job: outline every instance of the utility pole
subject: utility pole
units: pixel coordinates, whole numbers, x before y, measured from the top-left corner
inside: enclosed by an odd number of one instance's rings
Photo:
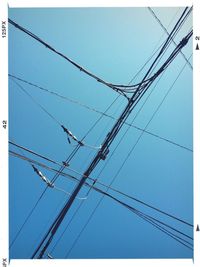
[[[110,131],[107,135],[104,140],[101,148],[91,162],[89,166],[84,173],[80,181],[76,187],[68,200],[56,218],[43,239],[40,244],[37,248],[32,256],[34,258],[46,240],[48,237],[48,239],[43,248],[39,254],[38,258],[41,259],[51,242],[55,234],[71,206],[86,180],[97,165],[101,160],[105,160],[107,155],[109,152],[109,148],[111,144],[117,135],[126,120],[132,111],[135,106],[144,94],[154,81],[169,65],[181,50],[185,46],[192,35],[192,31],[187,35],[186,35],[164,63],[154,75],[147,81],[146,79],[152,70],[155,64],[161,55],[164,51],[171,39],[171,33],[166,41],[144,77],[131,98],[129,99],[127,104],[123,111],[114,125]]]

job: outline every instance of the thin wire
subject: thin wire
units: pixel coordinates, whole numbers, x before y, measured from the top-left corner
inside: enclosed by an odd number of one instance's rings
[[[169,35],[169,33],[162,23],[161,21],[157,16],[151,7],[147,7],[150,12],[162,28],[167,35]],[[193,67],[192,66],[182,51],[180,52],[184,59],[186,61],[188,65],[191,69],[192,71]],[[173,38],[172,37],[172,42],[173,42],[176,47],[177,45]]]
[[[152,58],[160,48],[162,45],[163,47],[163,49],[162,48],[161,53],[166,52],[166,50],[169,46],[173,39],[177,34],[180,29],[180,28],[185,21],[187,17],[188,17],[192,10],[192,8],[190,8],[190,9],[184,17],[183,16],[185,13],[187,9],[187,7],[186,7],[183,12],[181,17],[174,27],[174,28],[170,34],[168,32],[168,37],[167,41],[164,41],[161,45],[153,54],[144,65],[142,68],[143,69],[146,65]],[[156,73],[153,75],[148,75],[151,76],[151,77],[147,79],[142,82],[138,83],[139,84],[130,85],[131,82],[130,81],[128,85],[116,85],[116,84],[113,86],[117,86],[123,88],[132,88],[133,91],[130,91],[130,89],[124,91],[129,92],[135,92],[136,87],[143,84],[144,82],[144,86],[148,82],[152,81],[152,80],[156,74]],[[152,70],[151,73],[152,73],[156,66],[157,66],[158,62]],[[172,21],[168,24],[170,25],[173,20],[172,18]],[[164,54],[160,57],[162,58]],[[163,45],[165,43],[164,47]],[[134,79],[133,77],[132,81]],[[159,41],[158,44],[160,41],[159,39]]]
[[[123,135],[118,143],[116,147],[112,153],[109,159],[105,164],[105,165],[100,172],[98,176],[101,174],[105,167],[108,163],[111,158],[115,152],[119,145],[122,141],[129,130],[131,128],[129,127]],[[140,109],[136,114],[133,119],[130,125],[132,125],[132,124],[141,111],[145,104],[147,100],[150,96],[157,85],[160,79],[159,79],[152,90],[151,94],[148,97],[145,101]],[[143,131],[142,132],[136,142],[133,148],[134,151],[134,149],[139,141],[139,140],[142,136],[146,130],[149,124],[152,120],[155,115],[154,113],[153,115]],[[169,89],[168,91],[170,92],[177,80],[181,74],[185,67],[185,64],[182,69],[179,73],[177,77],[172,85]],[[160,104],[155,112],[156,113],[158,111],[163,102],[167,96],[168,95],[166,95],[163,100],[161,104],[161,105]],[[125,162],[128,158],[132,152],[132,149],[129,154],[127,156],[124,162],[125,165]],[[191,55],[189,58],[190,59]]]
[[[71,132],[66,129],[51,113],[46,110],[48,109],[46,109],[29,94],[19,83],[12,79],[12,78],[11,76],[12,81],[27,95],[29,96],[27,97],[30,97],[33,102],[38,106],[52,119],[61,127],[65,129],[66,132],[70,132],[70,136],[72,136],[72,139],[76,141],[78,143],[82,145],[80,146],[83,146],[93,149],[97,150],[101,148],[101,146],[96,147],[96,146],[89,145],[80,141],[74,136],[71,133]],[[69,137],[69,134],[68,135]]]
[[[140,215],[142,214],[137,214],[138,216],[142,218],[146,221],[153,225],[153,226],[169,236],[175,240],[191,250],[193,250],[193,246],[191,243],[184,239],[174,234],[168,230],[163,227],[162,227],[158,224],[154,222],[154,221],[147,218],[145,218],[145,216]],[[190,246],[186,245],[185,243],[189,244]],[[190,247],[191,245],[192,247]],[[183,241],[185,242],[182,242]]]
[[[58,161],[53,160],[46,156],[40,155],[42,154],[37,153],[32,150],[26,148],[26,147],[19,145],[12,141],[9,141],[10,145],[11,143],[12,145],[17,147],[30,153],[37,156],[50,162],[60,166],[63,166],[63,164],[56,162]]]
[[[57,54],[62,57],[73,65],[81,71],[82,71],[86,74],[95,79],[99,82],[111,88],[121,94],[127,98],[126,94],[123,93],[123,91],[112,84],[106,82],[95,75],[91,73],[79,65],[75,62],[70,59],[63,54],[55,50],[55,49],[45,42],[40,38],[31,32],[21,26],[10,19],[8,19],[8,22],[12,24],[14,26],[28,35],[33,38],[37,41],[44,45],[45,47],[49,49],[53,52]],[[184,11],[184,12],[175,26],[172,32],[176,29],[178,24],[181,20],[183,16],[187,9],[186,7]],[[169,39],[167,40],[168,42],[171,38],[170,34],[169,36]],[[164,49],[167,44],[167,41],[165,45],[163,48]],[[163,50],[162,51],[163,53]]]
[[[8,22],[18,29],[20,30],[34,39],[42,44],[47,48],[50,50],[63,58],[73,65],[81,71],[97,81],[98,82],[103,84],[117,92],[127,98],[127,96],[118,88],[114,86],[110,83],[106,82],[102,79],[90,72],[72,60],[71,59],[55,49],[47,43],[37,36],[31,32],[21,26],[10,19],[8,19]]]
[[[37,201],[36,201],[34,205],[31,209],[23,223],[16,234],[14,238],[9,247],[10,250],[11,248],[14,244],[16,240],[20,234],[22,230],[32,215],[39,203],[43,197],[45,193],[49,187],[47,185],[46,187],[39,197]],[[80,147],[80,146],[76,148],[75,148],[69,156],[67,160],[71,160],[74,155],[78,150]],[[54,183],[58,177],[59,175],[59,170],[58,173],[55,175],[51,181],[51,183]],[[64,170],[65,166],[64,167],[62,170]]]
[[[174,219],[191,227],[193,227],[193,225],[189,223],[184,220],[179,218],[153,206],[148,204],[143,201],[138,199],[123,192],[107,185],[101,182],[97,181],[98,180],[90,177],[88,177],[88,179],[93,181],[93,184],[91,185],[86,182],[85,183],[84,185],[88,186],[98,192],[101,193],[99,188],[94,187],[94,183],[105,187],[108,188],[114,192],[119,193],[119,194],[124,196],[139,203],[148,207],[156,211]],[[42,167],[46,169],[54,172],[58,172],[59,171],[39,162],[31,159],[25,156],[23,156],[13,151],[10,151],[9,149],[9,153],[13,156],[20,158],[20,159],[28,161]],[[60,175],[68,178],[74,181],[79,182],[79,179],[74,176],[67,173],[61,172]],[[82,174],[78,172],[78,174],[82,175]]]
[[[157,53],[164,43],[163,41],[161,44],[162,45],[159,45],[161,41],[165,34],[163,33],[155,46],[155,47],[152,52],[152,57],[149,58],[148,63],[152,58],[156,53]],[[174,15],[168,25],[168,27],[170,26],[175,19],[177,15],[179,10],[174,14]],[[129,83],[129,85],[133,82],[134,76]],[[143,70],[146,65],[145,63],[142,68]],[[158,45],[158,49],[157,47]]]
[[[104,116],[102,115],[101,115],[92,126],[86,133],[84,137],[83,137],[81,141],[89,134],[102,118]],[[34,252],[32,256],[32,258],[34,258],[44,241],[50,232],[48,231],[38,247]],[[59,176],[61,171],[62,172],[64,170],[65,166],[63,167],[59,170],[59,173],[55,175],[56,176],[52,179],[53,183]],[[108,107],[105,112],[107,112],[111,107],[117,100],[119,98],[119,94],[114,100]],[[48,246],[49,242],[51,242],[50,240],[52,239],[50,238],[45,246],[45,247]],[[78,148],[79,150],[80,146],[80,144]]]
[[[46,166],[47,165],[42,164],[33,160],[27,158],[24,153],[22,149],[21,149],[20,153],[21,152],[23,156],[21,156],[18,154],[14,152],[9,150],[9,154],[10,152],[12,156],[13,155],[25,160],[29,163],[30,163],[31,166],[31,167],[35,166],[31,164],[32,163],[36,163],[34,162],[38,163],[36,164],[46,168],[47,169],[54,171],[58,172],[57,171],[57,170],[54,169]],[[61,188],[58,187],[54,184],[49,183],[53,186],[49,188],[53,189],[57,189],[56,190],[64,193],[70,196],[71,194],[71,193],[66,191]],[[85,198],[76,197],[76,199],[83,200],[87,199],[84,197]],[[49,186],[47,182],[45,183]],[[17,146],[18,148],[21,146]],[[45,159],[47,159],[46,157]]]
[[[125,164],[125,163],[129,157],[131,153],[132,153],[136,146],[143,134],[142,132],[141,134],[134,145],[131,150],[126,157],[118,171],[112,180],[109,186],[111,186],[114,181],[119,174],[121,170]],[[97,209],[102,201],[104,196],[102,196],[100,200],[97,204],[91,215],[85,224],[77,238],[73,244],[72,247],[72,249],[78,240],[80,236],[86,227],[88,225],[94,214]],[[167,93],[164,97],[162,102],[154,113],[153,116],[154,117],[155,115],[158,111],[160,107],[173,87],[175,83],[181,74],[186,65],[187,64],[185,64],[176,79],[173,83],[169,89]],[[71,248],[66,255],[65,258],[68,257],[68,256],[71,251]],[[147,127],[150,122],[146,125],[145,129]],[[151,121],[154,118],[151,118],[150,120]],[[99,175],[98,176],[100,175],[102,171],[101,171]],[[106,192],[108,191],[109,187],[108,188]]]
[[[184,235],[184,236],[193,240],[194,239],[173,227],[163,222],[143,213],[129,205],[121,201],[115,197],[106,192],[105,192],[100,189],[96,188],[93,185],[89,187],[94,189],[98,192],[104,195],[103,196],[103,197],[106,196],[116,201],[120,204],[127,208],[141,217],[141,215],[146,217],[147,219],[151,221],[155,224],[161,224],[180,234]],[[83,202],[81,202],[70,221],[64,231],[59,238],[53,248],[51,252],[54,250],[60,240],[63,236],[67,229],[69,225],[75,216],[78,211],[78,209],[82,206]],[[54,187],[54,188],[65,193],[69,195],[70,193],[55,186]],[[184,240],[183,238],[176,236],[177,237],[180,239],[185,241],[185,242],[190,244],[189,242]],[[86,198],[79,198],[80,200],[84,200]],[[169,232],[169,231],[165,229],[165,231]],[[161,228],[161,226],[158,227]],[[88,183],[87,185],[89,186]],[[56,171],[55,169],[54,171]],[[111,187],[110,189],[112,189]],[[173,233],[172,235],[174,235]],[[12,151],[11,152],[12,154]]]
[[[120,200],[108,193],[103,191],[103,193],[101,190],[102,194],[103,194],[108,197],[114,200],[120,204],[134,212],[138,212],[136,213],[141,214],[145,216],[145,217],[150,219],[176,232],[192,240],[193,240],[193,238],[181,231],[180,231],[177,229],[173,227],[168,224],[164,223],[164,222],[153,217],[144,213],[137,209],[132,206],[129,205]]]
[[[94,110],[92,111],[97,112],[100,113],[94,108],[92,108],[87,105],[75,100],[60,94],[61,93],[58,93],[54,91],[50,90],[45,87],[43,87],[39,85],[26,80],[19,77],[15,75],[9,74],[7,75],[9,76],[20,81],[29,85],[36,88],[41,90],[47,93],[51,94],[68,102],[70,102],[74,104],[76,104],[85,108],[89,110]]]
[[[40,103],[36,101],[35,98],[31,97],[33,96],[31,95],[17,82],[11,77],[11,80],[25,93],[36,105],[40,108],[53,120],[60,126],[61,126],[61,123],[50,113],[40,104],[38,104]]]
[[[150,72],[150,71],[152,68],[154,64],[158,58],[158,56],[154,61],[149,70],[143,79],[143,82],[147,76]],[[176,54],[178,51],[178,49],[176,53],[174,52],[175,53],[171,55],[171,62],[172,61],[176,55]],[[121,129],[120,124],[115,133],[115,135],[116,137],[116,133],[120,130],[120,127]],[[164,70],[164,66],[167,64],[165,62],[163,66],[159,71],[158,73],[160,73],[160,70],[162,70],[163,67],[163,71]],[[93,168],[96,166],[94,165],[91,167]],[[113,139],[113,138],[111,139],[110,137],[111,142]],[[166,61],[166,62],[170,62],[168,61],[170,60]],[[185,8],[184,13],[186,10]],[[166,46],[167,41],[165,44]],[[163,50],[164,49],[160,50],[163,51]],[[161,54],[161,53],[162,52],[158,53]],[[134,92],[137,93],[137,92],[138,91]],[[120,120],[122,117],[121,115],[121,117]],[[173,58],[172,56],[173,55]],[[114,134],[113,135],[114,137]],[[96,161],[96,158],[95,159]],[[89,171],[88,172],[89,174]]]
[[[107,196],[115,200],[119,203],[126,207],[127,207],[136,213],[136,214],[139,213],[140,218],[142,213],[142,215],[144,215],[145,214],[141,212],[117,199],[109,194],[102,191],[103,190],[97,189],[96,190],[96,191],[102,193]],[[162,224],[179,233],[191,239],[192,239],[191,237],[176,229],[148,215],[146,215],[144,216],[148,217],[148,220],[152,220],[155,222],[152,224],[156,224],[155,221]],[[62,237],[66,231],[67,229],[67,227],[66,227],[64,231],[59,238],[54,246],[52,250],[53,251],[57,245],[59,241]],[[67,226],[71,223],[71,222],[78,211],[78,209],[82,206],[83,202],[81,202],[81,203],[75,212],[73,216]],[[55,186],[54,187],[54,188],[60,191],[64,192],[64,193],[69,195],[70,193],[63,190]],[[188,243],[190,244],[190,243],[179,237],[178,238],[182,240],[183,240]],[[80,200],[84,200],[86,198],[79,198]],[[168,232],[170,231],[166,230],[162,232]],[[172,237],[175,235],[173,234],[169,235]],[[161,226],[156,227],[159,229],[160,227]],[[174,239],[178,241],[176,238]],[[180,243],[182,243],[181,241]],[[91,187],[92,189],[92,186]]]
[[[130,128],[130,125],[132,125],[132,124],[137,117],[144,107],[145,104],[151,95],[152,93],[155,89],[160,80],[160,77],[159,79],[155,85],[154,86],[151,93],[149,95],[141,107],[137,112],[133,118],[130,124],[129,125],[129,126],[126,130],[122,136],[114,149],[111,154],[109,158],[100,171],[97,176],[100,177],[100,176],[103,172],[113,156],[116,151],[121,143],[124,139],[128,132]],[[114,179],[116,179],[115,176]],[[113,181],[114,183],[114,180]]]
[[[62,192],[69,196],[71,196],[71,193],[66,191],[59,187],[55,186],[53,187],[58,191]],[[76,197],[76,199],[81,200],[85,200],[88,198],[86,197]]]
[[[152,120],[153,120],[154,117],[157,113],[167,97],[170,92],[173,88],[176,82],[182,73],[185,68],[185,67],[187,63],[185,63],[178,75],[170,87],[167,91],[163,98],[161,102],[156,109],[148,122],[145,127],[146,130],[147,128]],[[142,136],[143,136],[143,131],[139,136],[135,143],[129,152],[121,165],[118,170],[114,178],[115,180],[119,174],[124,166],[126,162],[139,142]],[[102,174],[102,171],[101,172]]]
[[[37,85],[20,78],[14,75],[9,74],[9,76],[10,76],[18,80],[35,87],[45,91],[45,92],[54,94],[56,96],[61,98],[65,100],[73,103],[83,107],[91,111],[102,115],[116,121],[117,119],[114,117],[96,109],[88,106],[77,101],[76,101],[64,96],[49,90]],[[125,124],[134,128],[139,131],[142,131],[149,135],[153,136],[159,139],[167,142],[171,144],[186,150],[190,152],[194,152],[193,151],[192,149],[177,143],[173,141],[156,134],[149,131],[147,131],[135,125],[125,122]],[[97,148],[96,146],[95,149]],[[93,148],[92,146],[91,148]],[[100,148],[99,146],[98,148]]]
[[[75,211],[73,215],[67,224],[64,230],[59,237],[52,248],[50,252],[50,253],[54,253],[53,252],[64,235],[69,226],[77,214],[84,202],[83,201],[80,203],[79,204]]]
[[[154,60],[154,62],[155,62],[155,61]],[[153,66],[153,65],[152,64],[152,66]],[[48,242],[49,242],[49,241],[48,240]]]
[[[94,215],[94,214],[98,208],[102,201],[104,197],[103,195],[100,200],[98,202],[95,208],[91,214],[81,230],[74,241],[72,245],[68,251],[65,256],[65,258],[69,258],[68,257],[74,247],[78,241],[80,237],[84,231]],[[152,221],[154,222],[150,223],[156,225],[158,223],[155,223],[153,218],[133,208],[128,205],[125,204],[128,208],[130,210],[136,214],[137,215],[144,219],[146,220],[144,221]],[[186,245],[179,240],[175,238],[173,233],[172,233],[168,230],[165,229],[165,231],[163,230],[162,232],[166,233],[166,232],[171,233],[171,237],[180,243],[191,249],[191,248]],[[163,227],[159,225],[158,229],[163,229]],[[105,194],[112,198],[109,194]],[[124,204],[121,203],[121,200],[120,202],[123,206]],[[192,239],[191,237],[188,238]],[[184,238],[183,240],[185,241]],[[179,238],[180,240],[180,237]]]
[[[153,81],[157,75],[157,73],[160,73],[160,70],[153,75],[151,75],[153,71],[156,67],[166,51],[172,41],[172,37],[173,39],[175,37],[192,10],[192,8],[191,7],[187,13],[186,12],[188,8],[186,7],[183,12],[181,16],[171,32],[168,36],[167,40],[164,43],[164,44],[157,57],[154,61],[151,68],[151,72],[148,73],[147,77],[150,76],[151,76],[151,77],[146,79],[146,78],[141,82],[139,84],[126,86],[121,85],[121,87],[132,87],[141,86],[141,89],[143,86],[143,82],[145,86],[146,84],[147,86],[147,82]],[[153,66],[155,62],[158,58],[159,56],[160,58],[157,63],[156,63],[154,67]],[[132,92],[135,92],[135,88],[131,88]],[[181,45],[179,44],[177,47],[178,47]]]
[[[55,233],[56,232],[66,213],[63,212],[63,209],[64,209],[65,212],[65,205],[64,207],[61,212],[61,218],[59,214],[51,227],[43,239],[39,246],[34,253],[32,257],[33,258],[36,254],[40,248],[43,243],[46,239],[51,231],[52,231],[50,238],[49,237],[44,247],[40,253],[39,257],[40,259],[43,255],[45,251],[51,242]],[[91,170],[95,168],[93,167],[97,166],[93,164],[93,161],[92,164],[89,168],[87,172],[89,173],[87,174],[91,173]],[[81,181],[83,183],[86,178],[83,177]],[[120,129],[122,124],[117,128],[117,131]],[[144,80],[146,76],[147,76],[150,71],[148,71],[146,75],[143,80]],[[95,164],[97,161],[97,157],[95,157]],[[113,134],[112,140],[111,141],[113,140],[114,136]],[[153,64],[152,64],[150,69],[152,68]],[[126,108],[124,112],[126,111]],[[127,108],[128,106],[129,106],[128,104]],[[125,114],[127,113],[123,113]],[[116,135],[117,132],[115,134]],[[89,171],[90,169],[90,173]],[[55,223],[55,227],[54,225]],[[122,116],[121,117],[122,119]],[[110,135],[109,137],[110,138]],[[92,169],[91,168],[92,166]]]

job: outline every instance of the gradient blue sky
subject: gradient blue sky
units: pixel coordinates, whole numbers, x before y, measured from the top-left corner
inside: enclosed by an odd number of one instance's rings
[[[9,10],[9,17],[31,31],[78,63],[105,80],[114,83],[127,84],[158,46],[165,40],[166,36],[147,8],[77,8],[37,9],[17,8]],[[193,191],[192,154],[193,153],[144,133],[142,137],[112,186],[124,192],[192,223],[193,219]],[[69,255],[69,258],[191,258],[193,253],[123,207],[109,199],[105,198]],[[98,109],[104,111],[117,96],[115,92],[86,76],[64,60],[51,52],[43,46],[9,24],[9,73],[20,77]],[[66,159],[74,147],[69,145],[62,129],[42,111],[10,79],[9,90],[9,112],[10,128],[9,137],[17,143],[61,162]],[[192,149],[192,72],[187,64],[181,75],[148,127],[149,131]],[[26,161],[10,157],[10,242],[14,238],[30,210],[34,205],[45,186]],[[14,244],[10,251],[10,258],[29,258],[63,204],[66,197],[63,193],[49,189]],[[40,91],[30,86],[22,84],[25,89],[41,104],[80,139],[100,116],[98,114]],[[186,62],[180,54],[164,74],[148,100],[134,122],[136,126],[144,128]],[[64,258],[101,196],[95,192],[91,191],[72,223],[52,254],[56,258]],[[109,184],[121,164],[141,133],[132,127],[100,176],[99,181]],[[114,122],[105,116],[85,140],[88,144],[100,145]],[[154,8],[155,12],[170,32],[184,8],[176,8]],[[71,168],[83,173],[96,151],[83,147],[71,162]],[[192,229],[158,214],[132,201],[121,198],[131,205],[192,235]],[[121,96],[107,113],[117,118],[127,102]],[[191,15],[175,38],[178,43],[193,25]],[[71,191],[75,184],[60,176],[56,184],[67,191]],[[81,201],[77,199],[55,238],[55,242]],[[126,121],[131,122],[135,115],[154,86],[144,97]],[[124,126],[110,148],[112,152],[128,126]],[[101,161],[91,176],[96,178],[106,162]],[[192,54],[192,44],[191,40],[183,51],[187,58]],[[42,172],[51,180],[53,174],[41,168]],[[146,68],[134,82],[139,81],[145,75]],[[83,189],[80,193],[80,197],[85,196],[88,189]]]

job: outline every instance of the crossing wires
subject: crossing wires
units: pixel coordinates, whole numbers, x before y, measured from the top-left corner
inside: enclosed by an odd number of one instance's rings
[[[124,96],[128,99],[128,103],[118,119],[115,119],[115,124],[108,134],[89,166],[84,173],[81,173],[81,180],[75,179],[78,184],[71,195],[71,197],[65,202],[65,206],[61,210],[39,245],[34,252],[33,257],[42,258],[49,246],[73,202],[78,196],[79,191],[84,184],[94,191],[96,187],[98,192],[113,200],[117,203],[130,210],[143,219],[147,221],[167,234],[172,236],[182,242],[182,239],[174,235],[167,230],[162,228],[161,224],[153,218],[144,213],[132,206],[127,206],[127,203],[123,202],[108,192],[100,192],[97,186],[99,182],[89,176],[95,169],[99,162],[106,159],[111,150],[111,146],[117,135],[125,124],[127,124],[126,120],[142,97],[152,84],[168,67],[175,58],[181,51],[181,49],[185,46],[192,35],[192,31],[188,33],[176,47],[176,48],[159,68],[152,74],[158,65],[160,59],[171,43],[172,38],[176,33],[181,24],[184,20],[184,16],[188,13],[186,8],[183,13],[173,32],[169,34],[169,39],[163,44],[159,54],[152,64],[141,82],[130,86],[129,88],[124,85],[118,86],[97,79],[98,77],[84,69],[84,73],[105,85],[111,88]],[[12,21],[9,21],[12,25],[21,30],[38,41],[52,51],[61,56],[77,68],[82,71],[81,65],[76,65],[77,63],[62,55],[57,51],[41,39],[40,40],[34,37],[32,33],[26,32],[19,27],[19,25]],[[63,125],[59,121],[59,124],[67,135],[70,138],[77,142],[77,146],[74,150],[70,160],[74,157],[78,151],[82,146],[84,138],[78,139]],[[57,179],[59,176],[64,175],[64,169],[68,167],[69,161],[68,159],[61,164],[55,161],[50,163],[59,164],[60,170],[50,168],[48,169],[56,173],[53,179]],[[23,156],[10,151],[11,154],[27,161],[32,162],[32,159]],[[92,185],[86,182],[86,179],[90,180],[94,182]],[[120,195],[125,197],[125,193],[121,192]],[[106,113],[103,112],[100,114],[105,117]],[[48,166],[43,165],[44,168],[48,168]],[[191,246],[187,240],[186,243]],[[106,188],[111,189],[108,185]],[[118,193],[114,189],[113,192]],[[34,163],[41,164],[35,161]],[[71,179],[76,178],[71,176]],[[126,96],[128,92],[129,97]],[[147,202],[146,204],[150,206]],[[94,123],[93,127],[95,127]]]
[[[46,48],[60,56],[66,60],[81,71],[82,72],[94,79],[98,82],[103,84],[108,87],[112,89],[118,93],[128,98],[125,93],[118,88],[100,78],[94,74],[84,68],[66,56],[62,53],[58,51],[46,42],[28,30],[24,28],[12,20],[8,18],[8,22],[18,29],[20,30],[40,43],[46,47]]]
[[[71,196],[55,219],[51,226],[38,246],[31,257],[34,258],[39,252],[38,258],[42,258],[45,252],[52,241],[54,236],[66,215],[72,204],[89,175],[90,175],[100,161],[101,160],[105,160],[109,152],[109,148],[112,143],[128,117],[138,102],[153,82],[171,63],[179,53],[184,46],[185,46],[192,35],[192,31],[187,34],[180,42],[167,59],[158,70],[151,80],[145,87],[142,86],[148,77],[151,71],[165,50],[171,40],[171,38],[175,33],[180,26],[181,23],[188,8],[185,8],[181,16],[174,27],[160,51],[148,70],[137,89],[133,94],[125,108],[121,114],[119,118],[110,131],[103,142],[102,147],[91,162],[89,166],[84,173],[79,183],[73,192]]]

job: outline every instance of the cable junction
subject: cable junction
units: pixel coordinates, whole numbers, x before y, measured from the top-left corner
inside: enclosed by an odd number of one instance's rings
[[[9,18],[8,17],[8,22],[15,27],[23,32],[37,41],[43,45],[48,49],[60,56],[66,60],[81,71],[82,72],[94,79],[98,82],[103,84],[120,94],[129,99],[129,98],[123,91],[109,83],[100,78],[94,74],[90,72],[66,56],[62,53],[53,48],[53,47],[33,33],[26,29],[21,26]]]
[[[189,248],[191,248],[184,244],[186,243],[192,246],[192,244],[186,240],[174,234],[168,230],[166,230],[163,226],[168,228],[177,233],[182,235],[187,238],[193,240],[193,238],[181,231],[167,224],[162,221],[155,218],[142,212],[130,205],[125,203],[125,202],[120,200],[114,196],[109,193],[102,190],[94,186],[96,182],[99,183],[96,179],[93,179],[93,184],[91,185],[86,182],[85,185],[90,187],[90,189],[86,197],[84,198],[78,198],[76,199],[83,200],[87,199],[87,197],[91,189],[93,189],[97,192],[103,194],[103,195],[108,197],[131,211],[163,232],[164,233],[170,236],[178,242],[184,245]],[[177,220],[182,223],[186,224],[193,227],[192,225],[184,221],[166,213],[143,202],[133,198],[133,197],[128,196],[129,197],[159,212],[172,218]],[[41,177],[42,175],[42,180],[47,180],[45,176],[45,179],[44,176],[39,170],[35,168],[34,171],[39,172],[39,176]],[[71,194],[67,192],[62,189],[58,188],[57,187],[58,191],[59,191],[65,192],[67,195]],[[120,193],[119,191],[109,187],[109,189]],[[61,173],[61,175],[68,176],[73,176],[63,173]],[[47,169],[51,169],[55,171],[57,171],[49,167],[47,167]],[[21,157],[23,159],[27,160],[27,158]],[[126,193],[125,195],[123,192],[122,195],[127,196]],[[74,177],[74,179],[78,180],[78,179]],[[9,152],[13,153],[12,151]],[[56,188],[55,185],[54,188]]]
[[[36,171],[36,173],[42,180],[43,181],[48,185],[46,186],[52,187],[50,188],[54,188],[56,186],[48,180],[42,173],[40,170],[38,170],[32,163],[32,166],[35,173]]]
[[[12,79],[15,84],[33,101],[41,110],[45,113],[54,121],[62,128],[67,135],[67,139],[69,144],[71,144],[71,142],[70,138],[76,142],[81,146],[84,146],[93,149],[97,150],[101,148],[101,146],[96,147],[96,146],[89,145],[85,143],[81,140],[78,140],[74,134],[63,125],[45,108],[28,93],[19,83]]]
[[[27,84],[28,84],[43,91],[47,93],[53,94],[55,96],[85,108],[91,111],[102,115],[116,121],[117,119],[114,117],[104,112],[98,110],[94,108],[79,102],[62,95],[59,94],[46,88],[40,86],[29,81],[23,79],[14,75],[10,74],[7,74],[10,75],[8,76]],[[169,139],[156,134],[152,132],[146,130],[131,123],[125,122],[124,124],[132,127],[139,131],[141,131],[147,134],[157,138],[164,141],[181,148],[191,152],[193,152],[193,150],[192,149],[178,143]],[[102,146],[97,147],[91,146],[89,145],[84,143],[84,145],[90,148],[95,149],[100,149],[101,147]]]
[[[45,177],[40,170],[39,170],[32,164],[33,169],[42,180],[44,182],[45,182],[48,187],[55,189],[58,191],[62,192],[68,195],[69,196],[71,196],[71,193],[66,191],[61,188],[58,187]],[[87,195],[86,197],[77,197],[75,198],[81,200],[85,200],[87,199]]]
[[[165,27],[155,13],[151,7],[147,7],[150,12],[156,20],[158,23],[162,28],[167,35],[169,35],[169,33]],[[180,52],[186,62],[191,69],[193,69],[192,65],[191,64],[186,57],[182,51]],[[173,38],[172,37],[172,42],[173,42],[176,47],[177,45]]]
[[[96,191],[100,193],[105,192],[95,186],[95,184],[98,184],[108,189],[121,195],[137,202],[145,206],[158,212],[171,218],[188,226],[193,228],[193,225],[190,223],[171,214],[147,203],[139,199],[125,193],[117,189],[107,185],[99,181],[95,178],[89,177],[87,178],[92,181],[92,185],[87,182],[84,183],[84,185],[90,187],[90,189],[94,189]],[[17,157],[21,159],[29,162],[33,164],[37,165],[50,171],[52,171],[57,173],[59,172],[55,169],[37,161],[29,158],[25,156],[19,154],[13,151],[9,151],[9,153],[13,156]],[[75,176],[68,173],[60,172],[60,175],[74,181],[79,182],[81,181],[76,177]],[[81,173],[69,168],[68,169],[80,175],[82,175]]]
[[[26,217],[23,223],[16,234],[13,240],[10,244],[9,249],[12,247],[25,226],[35,210],[42,199],[44,195],[49,187],[47,185],[46,187],[43,191]],[[78,144],[69,155],[66,160],[62,162],[62,164],[63,165],[57,164],[60,165],[60,169],[59,170],[55,170],[56,174],[54,176],[51,180],[52,184],[53,183],[58,179],[60,174],[64,171],[65,168],[69,166],[70,163],[76,154],[79,150],[80,149],[80,145]],[[102,113],[101,116],[97,119],[86,133],[82,139],[83,141],[93,129],[99,122],[103,117]],[[108,112],[109,110],[113,105],[119,98],[119,94],[106,109],[104,113]],[[30,160],[28,160],[31,166],[31,162],[35,164],[38,164],[34,161]],[[79,174],[77,171],[71,169],[74,173]],[[39,163],[39,167],[40,166],[44,167],[44,164]],[[38,154],[39,157],[44,157],[42,156]],[[18,145],[14,144],[15,145],[18,147],[20,147]],[[14,155],[17,155],[15,154],[17,153],[13,152]],[[26,157],[22,157],[23,160]]]
[[[144,94],[153,82],[171,63],[179,53],[184,46],[185,46],[192,35],[192,30],[182,39],[178,45],[173,51],[168,58],[158,70],[154,79],[150,82],[146,88],[141,88],[142,84],[146,79],[156,63],[164,51],[179,22],[183,16],[187,9],[186,7],[181,17],[168,37],[165,43],[144,77],[141,83],[136,90],[131,98],[130,98],[128,103],[124,110],[121,114],[118,120],[114,125],[111,130],[107,135],[104,141],[100,150],[94,158],[84,173],[79,183],[73,192],[71,196],[59,213],[49,229],[42,240],[39,245],[33,253],[32,258],[33,258],[39,253],[38,257],[40,260],[43,256],[46,250],[50,244],[60,225],[65,217],[73,202],[86,180],[87,178],[102,159],[104,160],[109,152],[109,148],[112,143],[128,117],[133,109]],[[44,244],[43,248],[39,251],[43,244]]]
[[[71,60],[71,59],[55,49],[46,42],[28,30],[24,28],[12,20],[8,18],[8,22],[18,29],[25,33],[29,36],[31,37],[42,44],[53,52],[57,54],[62,57],[73,65],[81,71],[82,71],[89,76],[93,78],[97,81],[107,86],[126,97],[129,101],[129,97],[124,93],[132,93],[136,91],[137,90],[137,86],[139,85],[144,88],[147,84],[147,83],[153,81],[155,76],[158,74],[156,73],[151,77],[146,80],[143,80],[141,83],[132,85],[118,85],[106,82],[102,79],[95,75],[90,72],[75,62]],[[190,12],[191,12],[192,8],[191,7],[185,17],[184,16],[186,9],[185,10],[182,15],[180,19],[173,29],[175,29],[182,24]],[[168,32],[169,37],[163,48],[162,52],[164,51],[169,43],[169,42],[173,40],[172,33],[170,36]],[[120,89],[123,88],[131,88],[131,91],[127,89]],[[174,34],[175,31],[173,31],[173,35]]]
[[[67,213],[85,182],[97,165],[101,160],[105,160],[110,150],[111,145],[124,124],[125,124],[126,120],[139,101],[146,92],[157,78],[172,62],[181,51],[183,47],[187,44],[193,33],[191,30],[180,42],[165,61],[155,74],[149,78],[153,69],[168,47],[172,39],[177,32],[180,28],[185,19],[189,13],[187,6],[183,12],[181,16],[174,27],[160,51],[140,83],[135,88],[131,88],[133,94],[129,99],[126,95],[124,90],[129,90],[125,89],[114,88],[114,86],[98,78],[98,77],[84,69],[79,65],[61,53],[57,51],[41,39],[29,31],[17,24],[13,21],[9,19],[9,23],[27,34],[33,38],[38,41],[49,49],[64,58],[80,70],[100,82],[108,86],[127,97],[128,102],[118,119],[109,132],[106,137],[102,144],[101,148],[97,153],[83,174],[78,184],[75,188],[73,192],[53,222],[40,243],[34,252],[31,258],[33,258],[38,254],[37,258],[41,259],[48,248]],[[118,202],[134,212],[139,216],[141,216],[146,220],[153,223],[156,227],[156,224],[162,224],[162,222],[124,203],[123,204],[118,199]],[[73,134],[69,135],[68,128],[66,132],[68,136],[74,140]],[[171,238],[176,238],[175,235],[171,234]],[[179,236],[177,241],[182,242]],[[175,231],[175,228],[169,227]],[[79,147],[82,146],[78,142]],[[60,170],[58,176],[61,172]],[[167,226],[165,223],[163,225]],[[180,231],[177,232],[181,233]]]

